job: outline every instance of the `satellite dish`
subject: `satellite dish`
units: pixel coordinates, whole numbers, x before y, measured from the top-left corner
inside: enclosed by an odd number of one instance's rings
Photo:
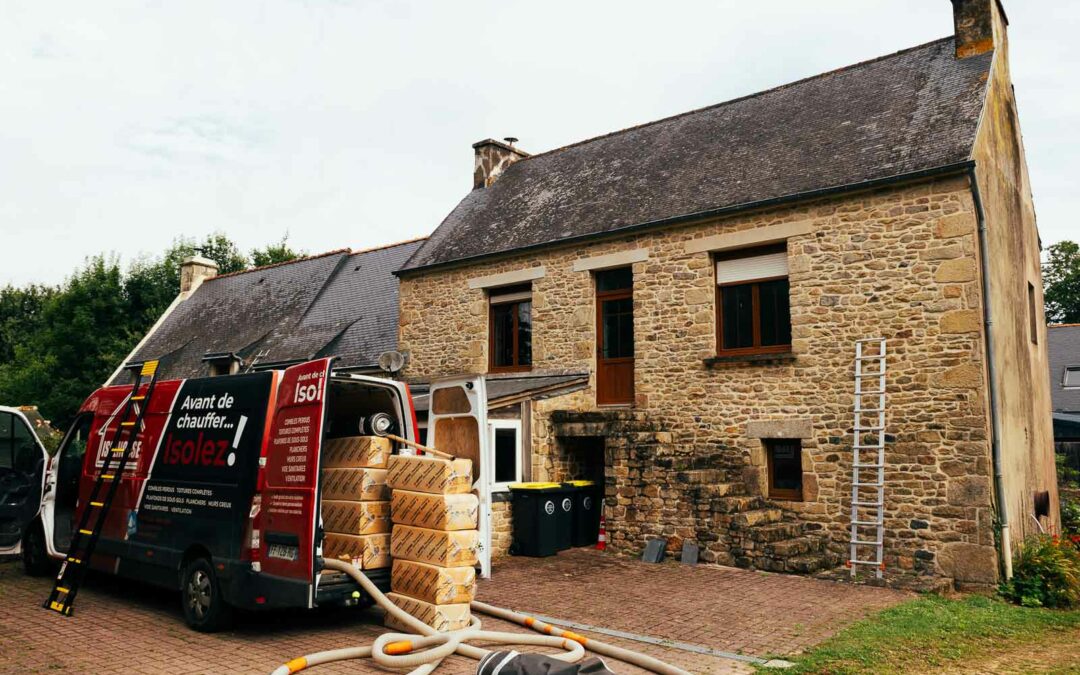
[[[381,354],[378,359],[378,365],[384,371],[390,373],[395,373],[401,370],[405,363],[405,357],[401,352],[395,351],[386,351]]]

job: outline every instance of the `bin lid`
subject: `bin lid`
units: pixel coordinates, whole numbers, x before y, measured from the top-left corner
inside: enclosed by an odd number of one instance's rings
[[[567,481],[565,484],[571,485],[577,487],[591,487],[596,485],[595,481],[589,480],[573,480],[571,481]]]
[[[563,486],[559,483],[549,482],[528,482],[524,483],[514,483],[507,486],[512,490],[539,490],[556,488],[560,488]]]

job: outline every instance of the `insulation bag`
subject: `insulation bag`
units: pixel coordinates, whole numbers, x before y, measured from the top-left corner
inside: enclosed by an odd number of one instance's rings
[[[475,599],[476,585],[476,575],[474,567],[442,567],[414,561],[399,559],[393,561],[391,580],[391,588],[394,592],[437,605],[468,603]]]
[[[387,438],[376,436],[355,436],[329,439],[324,441],[321,456],[321,464],[323,468],[385,468],[392,451],[392,444]]]
[[[401,524],[440,530],[464,530],[477,528],[479,509],[479,500],[475,494],[436,494],[394,489],[391,501],[391,517],[394,524]]]
[[[388,470],[387,483],[394,490],[400,489],[418,492],[441,494],[462,494],[472,492],[472,462],[467,459],[456,459],[452,460],[430,456],[402,455],[393,455],[389,458],[387,466]]]
[[[390,534],[350,535],[331,532],[327,532],[323,544],[323,557],[344,560],[361,569],[369,569],[384,568],[391,565],[390,548]]]
[[[322,500],[322,514],[324,530],[342,534],[359,535],[385,533],[391,530],[390,511],[390,501],[368,501],[360,502],[354,501]]]
[[[366,501],[390,500],[390,491],[386,483],[387,470],[372,468],[344,468],[342,469],[324,469],[322,473],[322,488],[323,498],[331,500]]]
[[[437,605],[396,593],[392,592],[386,595],[394,604],[409,614],[438,631],[444,632],[462,629],[470,626],[470,605],[466,603]],[[391,614],[387,612],[384,623],[388,627],[406,633],[411,633],[415,630],[398,622]]]
[[[392,557],[446,567],[472,566],[476,564],[479,545],[479,534],[477,530],[443,531],[404,525],[395,525],[393,529],[391,539],[391,553]]]

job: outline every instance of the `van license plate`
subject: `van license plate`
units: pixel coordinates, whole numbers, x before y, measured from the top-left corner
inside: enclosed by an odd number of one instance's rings
[[[298,547],[279,544],[271,544],[268,548],[268,557],[290,561],[297,561],[299,556],[299,551]]]

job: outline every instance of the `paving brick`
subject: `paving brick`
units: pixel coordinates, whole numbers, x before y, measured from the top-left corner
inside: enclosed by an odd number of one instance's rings
[[[813,579],[707,566],[653,565],[581,548],[546,559],[511,558],[500,561],[491,579],[480,583],[478,598],[490,604],[658,638],[688,642],[722,651],[761,655],[784,654],[802,650],[868,613],[911,597],[901,592]],[[384,630],[379,609],[270,612],[244,615],[235,629],[210,636],[192,632],[183,624],[177,594],[104,576],[91,576],[80,592],[74,616],[67,619],[39,607],[49,589],[51,580],[25,577],[16,561],[0,561],[0,664],[19,672],[128,673],[266,673],[290,658],[314,651],[369,643]],[[656,656],[694,673],[748,673],[752,668],[737,661],[580,631],[593,638]],[[320,666],[315,673],[386,673],[366,660]],[[475,662],[456,656],[446,660],[437,675],[464,675],[474,672]],[[485,617],[484,625],[490,629],[528,632],[523,628]],[[612,664],[619,674],[643,672],[623,664]]]

